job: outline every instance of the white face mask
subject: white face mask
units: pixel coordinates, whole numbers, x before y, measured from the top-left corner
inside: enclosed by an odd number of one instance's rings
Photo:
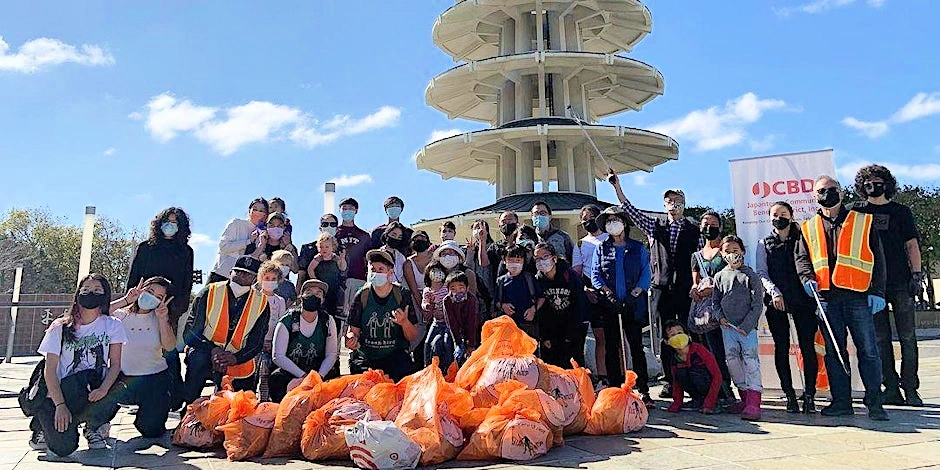
[[[611,235],[616,236],[621,235],[624,231],[625,228],[623,222],[618,220],[607,222],[605,227],[606,231]]]
[[[248,293],[252,286],[243,286],[233,281],[229,283],[229,285],[231,290],[236,297],[240,297]]]
[[[448,255],[441,257],[440,261],[442,265],[447,269],[451,269],[455,267],[459,264],[459,257],[455,255]]]
[[[291,267],[284,265],[286,266],[280,266],[280,270],[282,274],[285,278],[291,273],[290,268]]]
[[[389,283],[388,274],[382,273],[369,273],[369,281],[372,285],[376,287],[380,287],[385,285]]]
[[[261,284],[262,289],[266,291],[272,291],[277,288],[278,284],[278,281],[262,281]]]
[[[545,260],[536,260],[536,266],[539,271],[543,273],[548,273],[554,268],[555,264],[552,260],[549,259]]]
[[[161,301],[155,296],[149,292],[144,291],[139,297],[137,301],[138,307],[142,310],[152,310],[156,308],[160,305]]]
[[[510,274],[514,276],[519,274],[522,270],[523,268],[523,264],[521,263],[507,263],[506,266],[507,270]]]

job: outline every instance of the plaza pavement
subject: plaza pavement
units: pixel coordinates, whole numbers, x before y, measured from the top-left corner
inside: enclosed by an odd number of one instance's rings
[[[858,403],[855,418],[825,418],[819,415],[791,415],[784,412],[779,394],[765,394],[763,421],[755,423],[745,422],[733,415],[670,414],[660,409],[667,403],[658,400],[658,408],[651,411],[648,426],[642,432],[620,436],[573,436],[565,439],[566,444],[539,459],[521,464],[506,462],[449,462],[441,467],[467,468],[647,469],[736,468],[807,470],[940,468],[940,340],[921,341],[921,394],[926,404],[925,408],[888,407],[892,421],[881,423],[871,422]],[[38,358],[16,358],[12,364],[0,364],[0,470],[67,470],[81,467],[175,469],[219,469],[254,470],[264,466],[278,470],[321,468],[352,468],[350,461],[325,464],[281,459],[250,462],[228,462],[222,452],[201,452],[172,447],[169,433],[162,439],[142,439],[132,425],[134,416],[124,407],[112,423],[110,448],[101,450],[88,450],[82,437],[79,450],[67,459],[30,449],[27,443],[30,436],[28,421],[17,407],[16,394],[25,383]],[[171,417],[168,428],[176,427],[178,420]]]

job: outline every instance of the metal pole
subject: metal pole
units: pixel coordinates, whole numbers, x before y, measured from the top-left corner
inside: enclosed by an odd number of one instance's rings
[[[9,330],[7,340],[7,345],[5,359],[6,363],[10,363],[13,351],[14,341],[18,311],[19,306],[11,306],[11,316]],[[12,298],[12,302],[15,303],[19,302],[21,289],[23,266],[17,266],[15,269],[14,285]]]
[[[78,272],[78,282],[90,273],[90,267],[93,241],[96,209],[94,206],[86,206],[84,220]]]
[[[850,370],[843,357],[841,351],[834,335],[834,333],[828,319],[827,313],[823,307],[817,292],[816,289],[813,289],[813,295],[817,305],[818,310],[818,314],[823,321],[826,330],[829,336],[829,339],[832,343],[834,352],[836,352],[843,369],[847,376],[850,376]]]

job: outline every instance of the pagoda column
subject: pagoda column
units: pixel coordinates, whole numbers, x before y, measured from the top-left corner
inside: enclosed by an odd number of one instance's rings
[[[534,170],[535,146],[530,142],[526,142],[521,145],[520,152],[516,153],[515,167],[516,193],[529,193],[534,192]]]
[[[508,146],[503,148],[499,161],[498,197],[503,197],[517,193],[516,186],[516,152]]]

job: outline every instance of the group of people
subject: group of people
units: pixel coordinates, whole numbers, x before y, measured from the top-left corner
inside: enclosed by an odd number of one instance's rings
[[[852,414],[845,329],[855,340],[870,417],[887,420],[882,403],[919,404],[912,298],[922,278],[916,232],[910,209],[891,201],[897,183],[885,167],[873,166],[860,170],[855,189],[868,201],[852,208],[844,207],[838,181],[824,175],[815,182],[820,213],[798,225],[792,207],[781,201],[770,208],[773,230],[757,247],[756,267],[745,265],[743,240],[725,235],[720,215],[706,212],[697,225],[685,217],[685,193],[676,189],[664,193],[666,220],[643,213],[625,197],[616,174],[609,175],[621,205],[582,207],[580,244],[552,223],[552,208],[542,201],[532,205],[530,225],[509,210],[499,216],[497,241],[485,219],[474,221],[466,244],[456,242],[457,226],[445,221],[435,236],[400,223],[404,202],[394,195],[383,202],[388,221],[368,232],[356,225],[359,203],[350,197],[339,202],[339,215],[322,215],[316,240],[298,247],[292,242],[292,224],[282,198],[256,199],[249,204],[246,219],[235,218],[225,227],[208,284],[191,301],[193,260],[189,217],[181,208],[167,208],[152,220],[149,239],[138,246],[124,296],[114,299],[109,281],[97,273],[82,278],[69,311],[51,324],[38,350],[46,357],[42,377],[49,392],[33,414],[31,446],[67,456],[77,448],[79,423],[90,448],[106,446],[108,424],[122,404],[140,405],[134,425],[147,438],[163,434],[169,413],[198,398],[209,381],[218,386],[225,375],[232,377],[235,390],[255,390],[263,400],[279,401],[312,370],[326,378],[339,376],[339,348],[348,347],[350,373],[379,368],[396,381],[439,358],[441,368],[462,364],[479,344],[483,321],[506,314],[539,343],[537,353],[545,362],[564,367],[585,363],[585,341],[592,328],[596,387],[621,385],[630,359],[644,403],[652,407],[643,330],[652,323],[662,329],[661,358],[666,381],[662,397],[674,400],[667,410],[731,411],[750,419],[759,418],[762,390],[757,348],[758,319],[765,310],[776,348],[775,360],[790,412],[815,412],[816,340],[820,325],[827,330],[825,359],[833,398],[824,415]],[[797,399],[789,369],[790,317],[794,322],[804,366],[803,396]],[[891,304],[902,346],[902,375],[896,374],[886,302]],[[634,226],[648,243],[629,237]]]

